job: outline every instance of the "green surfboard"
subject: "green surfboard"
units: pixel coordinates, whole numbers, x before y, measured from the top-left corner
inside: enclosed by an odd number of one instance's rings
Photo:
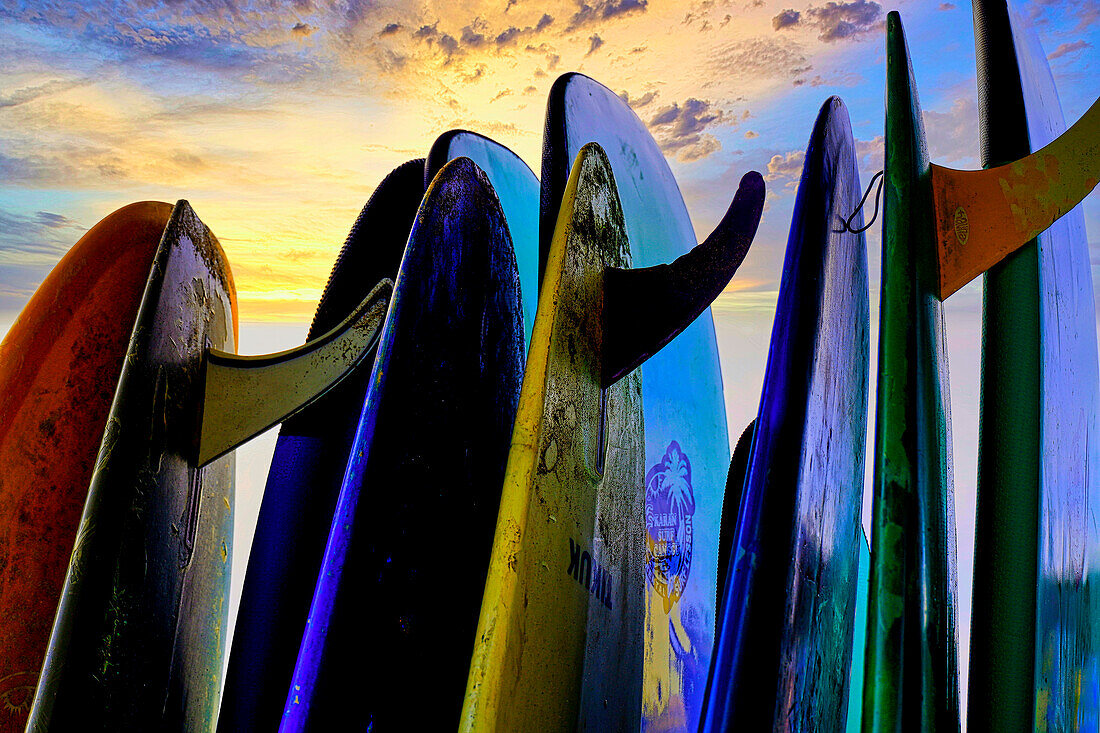
[[[956,597],[954,500],[952,483],[947,360],[941,301],[936,297],[936,249],[931,211],[931,179],[920,108],[900,16],[893,11],[887,18],[886,160],[879,346],[870,577],[863,721],[863,731],[928,730],[957,730],[959,726],[955,615]]]

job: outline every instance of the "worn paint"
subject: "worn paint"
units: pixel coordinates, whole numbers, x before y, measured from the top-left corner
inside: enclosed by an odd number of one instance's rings
[[[424,186],[429,184],[447,162],[458,157],[466,157],[473,161],[487,176],[504,212],[512,241],[519,274],[524,326],[524,347],[530,344],[538,296],[539,181],[526,163],[507,147],[479,134],[462,130],[454,130],[443,134],[434,143],[425,162]]]
[[[339,492],[374,361],[373,351],[355,368],[354,372],[319,400],[288,420],[281,428],[268,476],[243,585],[219,719],[220,732],[273,731],[281,716]],[[380,280],[395,278],[423,193],[423,159],[406,162],[390,173],[376,188],[351,228],[324,290],[308,334],[309,340],[322,336],[348,317]]]
[[[856,598],[867,411],[869,322],[865,237],[837,227],[858,206],[861,192],[848,113],[839,97],[823,104],[809,142],[794,211],[761,398],[735,534],[729,548],[730,565],[700,731],[739,729],[796,731],[841,730],[846,717]]]
[[[93,467],[152,260],[172,209],[168,203],[146,202],[126,206],[97,223],[68,252],[33,295],[0,346],[0,650],[0,731],[22,731],[26,722],[77,530]]]
[[[646,477],[652,475],[654,496],[667,496],[665,486],[672,486],[694,512],[675,528],[660,521],[661,507],[646,508],[656,520],[649,535],[659,541],[661,533],[676,532],[692,541],[679,543],[675,558],[650,554],[645,589],[647,606],[646,617],[643,703],[640,713],[643,728],[696,728],[713,644],[720,518],[730,453],[718,351],[710,309],[706,308],[691,324],[639,368],[645,388],[644,403]],[[542,172],[541,256],[545,259],[558,217],[564,189],[579,150],[588,142],[596,142],[605,150],[614,173],[635,268],[665,265],[692,249],[697,242],[688,212],[667,161],[642,121],[616,93],[580,74],[567,74],[556,81],[548,100]],[[683,474],[671,472],[666,457],[673,443],[691,464],[691,483],[683,483]],[[661,567],[675,571],[682,590],[679,595],[662,595]]]
[[[199,470],[191,460],[200,410],[203,356],[208,345],[232,351],[235,343],[235,304],[232,278],[219,244],[184,201],[173,208],[150,272],[94,470],[27,729],[208,730],[213,727],[220,688],[224,639],[219,631],[226,621],[229,570],[220,553],[232,536],[233,457],[229,455]]]
[[[573,729],[614,730],[635,728],[640,701],[643,617],[642,572],[642,427],[640,374],[633,373],[603,392],[600,385],[604,267],[630,265],[630,256],[613,175],[604,153],[594,144],[581,150],[566,188],[546,266],[511,445],[492,552],[459,727],[463,731]],[[576,577],[572,554],[579,549],[610,573],[609,604],[603,603]]]
[[[979,171],[955,170],[932,164],[931,175],[936,232],[939,249],[939,297],[945,298],[1028,242],[1077,205],[1100,181],[1100,102],[1099,98],[1073,126],[1035,152],[1005,164]]]
[[[864,696],[863,731],[871,732],[907,729],[950,731],[959,729],[956,616],[955,524],[951,455],[948,376],[942,305],[937,295],[935,235],[930,214],[932,204],[928,163],[921,113],[900,16],[892,11],[887,18],[886,150],[881,301],[872,512],[871,561]]]
[[[392,288],[392,281],[386,279],[379,282],[346,320],[329,331],[299,347],[272,355],[240,356],[211,349],[206,359],[200,435],[197,447],[197,464],[202,466],[310,405],[350,375],[374,351]]]
[[[434,179],[417,214],[396,281],[366,397],[331,526],[280,725],[281,731],[423,728],[433,730],[453,726],[460,709],[517,401],[523,362],[523,337],[518,274],[503,212],[485,175],[467,158],[449,162]],[[431,690],[432,705],[424,705],[424,690]],[[440,537],[452,542],[441,556]]]

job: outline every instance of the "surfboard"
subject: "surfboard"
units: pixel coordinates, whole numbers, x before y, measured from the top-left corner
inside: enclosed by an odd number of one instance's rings
[[[960,727],[955,616],[956,598],[955,522],[951,458],[948,371],[941,302],[937,296],[937,249],[931,205],[930,171],[919,103],[900,16],[892,11],[887,17],[886,144],[882,270],[872,516],[871,556],[864,694],[863,729],[867,731],[910,729],[956,730]]]
[[[173,208],[151,266],[94,467],[28,725],[29,730],[70,729],[209,729],[216,711],[221,679],[233,512],[233,457],[229,455],[198,469],[193,461],[195,417],[202,414],[203,358],[208,345],[232,351],[237,338],[234,283],[219,243],[184,201]]]
[[[432,146],[425,163],[424,184],[426,188],[446,163],[458,157],[468,157],[486,174],[497,196],[505,215],[515,254],[520,280],[524,327],[524,345],[530,344],[538,298],[539,218],[539,181],[527,164],[508,148],[480,134],[462,130],[452,130],[440,136]]]
[[[572,729],[591,730],[634,730],[640,723],[644,613],[642,398],[638,366],[691,324],[726,286],[751,243],[763,208],[764,184],[758,173],[747,173],[715,234],[669,265],[629,269],[630,249],[610,161],[597,144],[583,146],[571,170],[543,276],[534,328],[510,450],[489,569],[459,727],[462,731]],[[688,470],[681,459],[670,470]]]
[[[374,353],[335,389],[282,425],[273,455],[244,580],[218,723],[219,731],[273,730],[280,720],[345,469],[368,386]],[[314,339],[339,324],[381,279],[395,277],[424,189],[423,158],[400,165],[379,184],[357,218],[336,261],[306,338]]]
[[[847,108],[834,96],[823,104],[810,137],[795,203],[760,402],[733,541],[724,551],[731,555],[700,731],[743,729],[840,730],[845,725],[856,603],[866,428],[869,352],[869,312],[865,237],[843,225],[859,207],[861,190]],[[851,227],[862,228],[858,214]]]
[[[640,703],[643,619],[643,478],[641,383],[637,370],[604,391],[600,388],[604,268],[630,266],[629,247],[609,162],[595,145],[580,153],[563,198],[557,230],[547,259],[507,467],[459,730],[615,729],[635,727]],[[603,715],[597,718],[582,698],[600,699]]]
[[[0,345],[0,627],[0,731],[22,731],[26,723],[97,452],[152,261],[172,208],[168,203],[144,202],[122,207],[96,224],[70,249],[35,292]]]
[[[986,274],[983,333],[983,359],[975,561],[971,635],[968,726],[973,731],[1096,730],[1100,725],[1100,605],[1090,587],[1100,581],[1100,438],[1097,431],[1098,375],[1095,316],[1089,252],[1081,209],[1077,208]],[[1023,16],[1002,0],[977,0],[973,7],[977,55],[982,165],[988,167],[1012,162],[1050,143],[1066,129],[1046,56]]]
[[[467,158],[444,164],[424,196],[405,250],[326,545],[280,726],[281,731],[416,727],[431,729],[453,726],[460,709],[497,512],[524,357],[519,278],[504,215],[487,177]]]
[[[708,310],[642,367],[645,459],[646,545],[643,728],[697,727],[713,642],[719,529],[725,482],[730,455],[720,368],[712,318]],[[568,74],[555,81],[548,102],[543,152],[540,216],[540,259],[546,262],[572,164],[584,144],[596,141],[606,153],[614,173],[635,267],[648,267],[671,261],[696,245],[695,234],[677,184],[657,144],[633,111],[614,92],[581,74]]]

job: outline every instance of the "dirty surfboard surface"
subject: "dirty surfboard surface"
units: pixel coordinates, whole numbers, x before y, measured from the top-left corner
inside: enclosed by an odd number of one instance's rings
[[[646,616],[642,727],[694,729],[698,721],[713,642],[719,527],[730,453],[719,363],[713,323],[709,308],[670,343],[640,367],[644,390],[646,525]],[[546,259],[570,169],[582,145],[595,141],[605,150],[613,170],[635,268],[669,263],[695,246],[696,237],[679,190],[668,165],[648,130],[626,103],[606,87],[580,74],[567,74],[556,81],[549,96],[544,142],[540,218],[540,258]]]
[[[832,97],[822,106],[809,141],[795,205],[754,436],[732,546],[723,550],[731,553],[701,730],[841,730],[846,719],[860,548],[869,358],[869,311],[865,236],[844,229],[843,222],[858,208],[861,191],[848,112],[840,98]],[[863,226],[857,214],[851,227]]]
[[[942,309],[937,293],[936,245],[931,204],[930,172],[920,108],[900,16],[892,11],[887,18],[886,160],[885,164],[882,275],[872,514],[871,558],[863,719],[864,731],[894,731],[903,725],[928,731],[960,729],[957,667],[955,523],[951,457],[948,372]]]
[[[229,587],[229,545],[232,536],[234,459],[231,453],[197,469],[194,454],[203,394],[203,361],[208,347],[234,352],[237,338],[236,300],[232,277],[219,243],[183,200],[172,211],[151,268],[94,469],[28,726],[29,730],[209,730],[214,724],[220,691]]]
[[[976,551],[968,721],[971,731],[1096,730],[1100,724],[1100,599],[1096,592],[1100,562],[1100,430],[1098,423],[1098,376],[1093,288],[1083,215],[1078,207],[986,274],[984,291],[983,370]],[[1025,19],[1004,0],[977,0],[973,8],[976,40],[983,167],[992,167],[1024,157],[1051,142],[1066,129],[1047,58]]]
[[[358,365],[353,373],[320,399],[282,424],[272,459],[246,571],[218,722],[219,731],[274,730],[281,717],[343,476],[367,390],[374,356],[370,354]],[[335,264],[306,337],[310,341],[341,323],[380,280],[395,277],[423,192],[423,158],[400,165],[380,183],[356,219]]]
[[[467,158],[444,165],[423,198],[399,270],[328,538],[280,725],[282,731],[417,727],[435,730],[454,726],[461,705],[522,375],[523,337],[518,274],[503,212],[485,175]],[[424,704],[424,689],[432,690],[431,705]]]
[[[524,344],[529,346],[538,301],[539,263],[539,181],[527,164],[508,148],[482,135],[464,130],[454,130],[441,135],[432,146],[425,163],[424,183],[426,187],[448,161],[458,157],[466,157],[472,160],[488,177],[505,215],[515,254],[520,281],[524,327]]]
[[[565,190],[555,234],[548,254],[511,446],[459,729],[465,731],[568,729],[612,730],[636,728],[641,689],[643,603],[642,586],[624,579],[643,577],[641,380],[636,370],[604,390],[600,389],[605,266],[629,267],[630,253],[608,158],[596,145],[582,149]]]
[[[2,733],[24,730],[57,607],[95,461],[153,258],[172,209],[170,203],[142,202],[120,208],[93,226],[67,253],[38,288],[0,345],[0,596],[0,726]]]

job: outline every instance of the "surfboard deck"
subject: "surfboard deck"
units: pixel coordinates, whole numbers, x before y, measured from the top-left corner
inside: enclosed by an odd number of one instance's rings
[[[70,249],[35,292],[0,345],[0,559],[0,683],[0,732],[24,730],[77,530],[94,463],[153,258],[172,209],[168,203],[141,202],[121,208],[97,223]]]
[[[971,731],[1094,730],[1100,723],[1100,636],[1095,628],[1100,606],[1088,590],[1100,561],[1100,441],[1097,437],[1098,376],[1093,288],[1083,216],[1078,207],[985,276],[981,420],[968,723]],[[1004,0],[980,0],[974,3],[983,168],[1011,162],[1045,146],[1066,129],[1046,56],[1024,19]]]
[[[645,667],[641,716],[643,728],[694,728],[698,721],[713,642],[719,529],[726,475],[730,456],[720,368],[710,308],[640,368],[644,393],[646,514],[647,520]],[[635,268],[668,263],[694,247],[697,240],[680,191],[657,144],[633,111],[612,91],[581,74],[567,74],[556,81],[549,96],[543,151],[540,221],[540,258],[545,262],[571,168],[583,144],[596,141],[605,151],[614,174]]]
[[[841,730],[846,718],[855,611],[867,411],[869,323],[866,247],[863,235],[838,228],[858,208],[861,192],[850,123],[843,101],[833,96],[822,106],[809,141],[792,220],[762,393],[733,543],[723,550],[731,555],[701,730],[720,731],[735,729]]]
[[[463,130],[452,130],[440,136],[432,146],[425,163],[424,183],[426,188],[445,164],[458,157],[468,157],[487,175],[504,212],[517,263],[522,300],[525,346],[530,343],[538,297],[539,269],[539,181],[527,164],[508,148],[480,134]]]
[[[151,267],[94,469],[28,725],[30,731],[67,728],[197,730],[212,728],[220,689],[229,585],[229,548],[232,536],[234,460],[231,453],[199,470],[193,460],[202,396],[202,365],[207,346],[233,351],[237,336],[235,289],[221,246],[185,201],[174,206]]]
[[[272,459],[243,586],[218,723],[221,731],[272,730],[279,724],[346,465],[367,390],[373,361],[373,353],[343,383],[282,425]],[[342,322],[380,279],[395,277],[423,192],[423,158],[400,165],[381,182],[356,219],[333,268],[307,336],[310,341]]]
[[[565,192],[553,244],[548,254],[505,475],[492,550],[459,727],[465,731],[571,729],[610,730],[636,726],[641,684],[643,601],[642,578],[642,442],[640,378],[636,371],[603,392],[600,377],[604,267],[630,265],[630,254],[611,169],[605,155],[594,145],[581,150]]]
[[[864,731],[897,730],[900,726],[940,730],[959,729],[956,616],[955,522],[951,457],[948,372],[941,301],[936,297],[936,254],[928,162],[921,114],[900,15],[892,11],[887,18],[886,162],[884,181],[883,253],[872,514],[871,561],[864,694]]]
[[[424,196],[401,264],[327,543],[279,730],[338,730],[413,726],[431,729],[453,726],[459,712],[496,517],[510,432],[518,398],[524,351],[518,275],[504,214],[486,177],[468,158],[445,164]],[[431,705],[424,704],[424,690],[431,690]]]

